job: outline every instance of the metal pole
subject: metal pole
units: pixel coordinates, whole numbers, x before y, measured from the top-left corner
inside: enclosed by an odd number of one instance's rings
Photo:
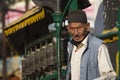
[[[61,13],[54,13],[52,14],[53,18],[54,22],[55,22],[56,34],[56,42],[57,56],[57,69],[58,79],[56,80],[61,80],[61,67],[60,54],[60,25]]]
[[[25,0],[25,8],[27,12],[29,8],[29,4],[30,0]]]
[[[1,46],[3,46],[2,50],[2,54],[3,66],[3,71],[2,69],[3,74],[2,77],[3,75],[3,80],[7,80],[7,66],[6,61],[7,63],[6,58],[6,42],[4,33],[2,33],[2,41],[3,45]],[[5,25],[5,15],[6,13],[3,9],[2,16],[2,31]]]
[[[60,8],[60,0],[57,0],[57,8],[56,13],[61,13]]]
[[[60,40],[60,28],[58,27],[56,33],[57,45],[57,61],[58,73],[58,80],[61,80],[61,65],[60,52],[61,51],[60,48],[61,41]],[[56,25],[56,26],[60,26],[59,25],[57,22]]]
[[[57,0],[57,9],[55,13],[54,18],[57,18],[55,19],[54,19],[56,30],[56,36],[57,44],[56,42],[57,52],[57,76],[58,74],[57,80],[61,80],[61,66],[60,53],[60,26],[61,28],[60,23],[61,14],[60,7],[60,0]]]

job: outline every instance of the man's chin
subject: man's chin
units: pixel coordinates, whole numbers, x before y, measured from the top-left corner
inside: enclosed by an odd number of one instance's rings
[[[75,42],[81,42],[83,40],[78,39],[74,39]]]
[[[73,37],[74,41],[76,42],[80,42],[85,38],[83,37]]]

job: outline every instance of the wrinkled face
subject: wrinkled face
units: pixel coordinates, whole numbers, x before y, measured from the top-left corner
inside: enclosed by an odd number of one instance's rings
[[[88,32],[90,31],[90,24],[88,23],[85,24],[77,22],[73,22],[69,24],[67,28],[70,33],[72,36],[74,40],[74,41],[79,42],[83,40]]]

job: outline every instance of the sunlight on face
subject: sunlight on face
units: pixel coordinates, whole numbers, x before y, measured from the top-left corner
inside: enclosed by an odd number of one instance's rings
[[[75,41],[78,42],[83,40],[86,35],[89,31],[90,25],[89,27],[89,23],[84,24],[82,23],[77,22],[73,22],[69,24],[67,28],[70,33]]]

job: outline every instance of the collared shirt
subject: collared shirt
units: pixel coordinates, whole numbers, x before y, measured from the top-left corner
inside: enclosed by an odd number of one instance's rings
[[[97,80],[104,80],[100,78],[104,78],[102,77],[107,78],[107,76],[108,78],[107,73],[111,72],[110,73],[109,75],[108,73],[109,76],[113,76],[113,78],[115,78],[116,74],[113,69],[110,59],[107,47],[103,44],[99,47],[98,54],[98,64],[101,77],[96,79]],[[71,80],[80,80],[80,67],[81,57],[83,53],[87,46],[87,42],[88,36],[80,43],[84,44],[80,47],[78,47],[74,46],[73,48],[71,60]],[[110,79],[110,80],[114,80],[115,79]]]

